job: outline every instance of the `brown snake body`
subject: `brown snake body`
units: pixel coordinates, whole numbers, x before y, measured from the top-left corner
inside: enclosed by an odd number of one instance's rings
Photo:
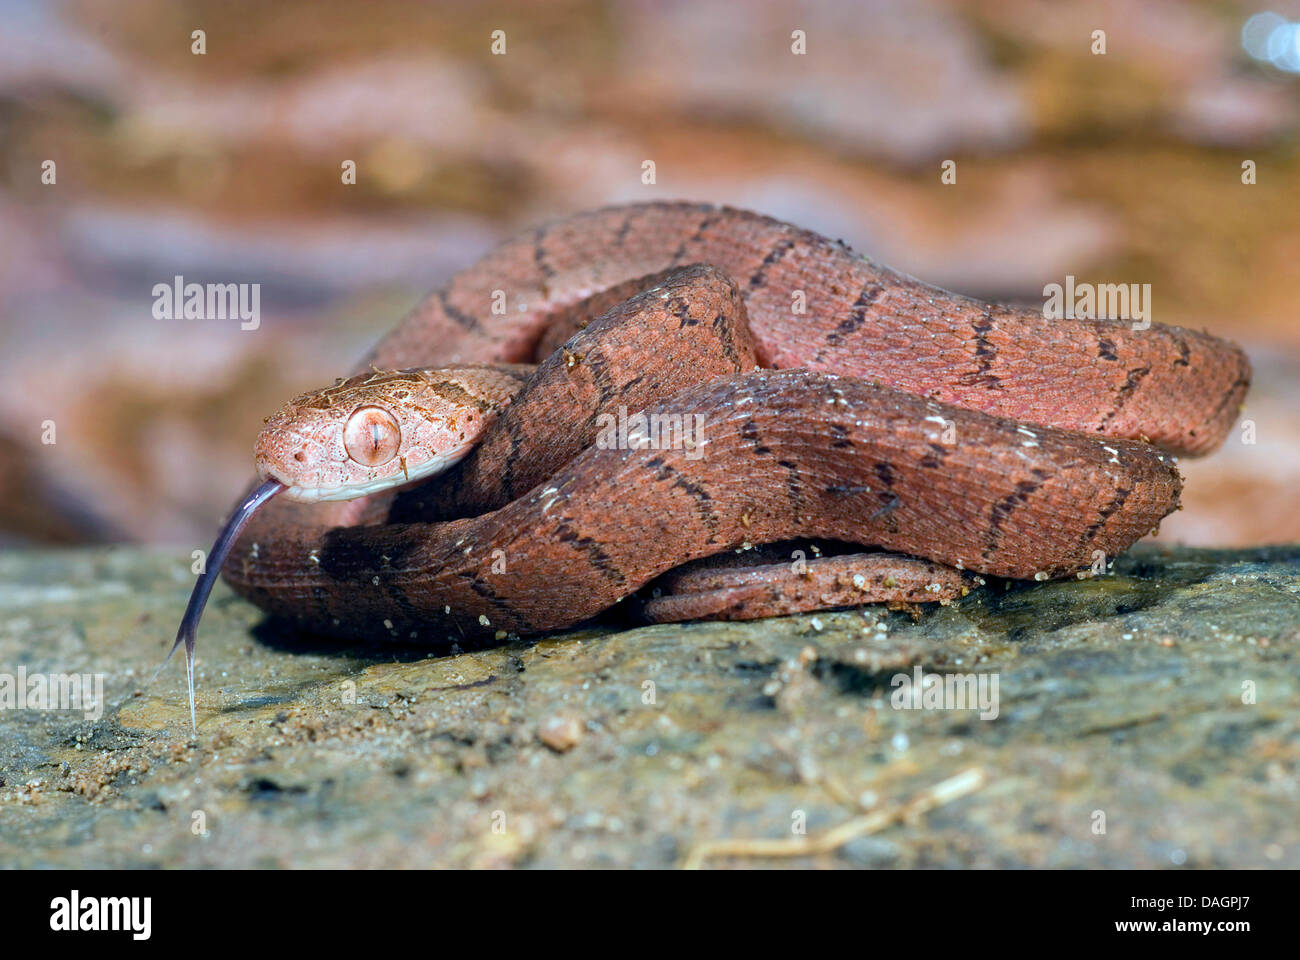
[[[1021,578],[1069,576],[1127,548],[1177,506],[1180,481],[1171,453],[1201,454],[1216,446],[1231,427],[1249,384],[1249,366],[1238,347],[1204,333],[1155,325],[1142,331],[1115,321],[1055,320],[946,293],[862,259],[841,244],[754,213],[697,204],[649,203],[580,214],[507,243],[433,293],[376,347],[368,362],[383,371],[453,364],[542,362],[535,372],[506,371],[522,388],[466,458],[437,480],[347,504],[268,503],[251,519],[223,568],[230,586],[265,610],[325,632],[433,642],[555,630],[587,619],[687,561],[727,553],[730,565],[683,569],[664,582],[669,592],[646,606],[654,619],[760,615],[889,599],[937,599],[960,593],[966,571]],[[600,446],[598,415],[618,409],[701,418],[703,444],[695,449],[619,449]],[[749,565],[749,546],[820,537],[893,551],[811,562],[803,569]],[[432,381],[378,373],[355,378],[338,389],[420,390]],[[467,381],[438,382],[443,392],[463,392]],[[265,453],[274,464],[292,445]]]

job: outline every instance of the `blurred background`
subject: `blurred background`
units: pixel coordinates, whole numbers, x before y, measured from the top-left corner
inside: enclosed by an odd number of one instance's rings
[[[1153,318],[1235,338],[1251,353],[1256,379],[1244,416],[1254,422],[1254,444],[1240,430],[1208,461],[1185,461],[1185,509],[1164,523],[1161,541],[1231,545],[1300,540],[1300,326],[1295,322],[1300,236],[1300,5],[1150,0],[1105,2],[912,0],[460,3],[117,0],[111,3],[0,0],[0,546],[140,540],[205,548],[251,472],[251,444],[262,419],[292,395],[340,376],[430,288],[507,236],[541,220],[614,202],[682,198],[742,205],[842,239],[889,265],[961,293],[1040,306],[1047,282],[1151,283]],[[155,320],[152,287],[180,273],[190,283],[261,283],[261,327],[251,332],[228,320]],[[957,161],[957,184],[940,184],[942,161]],[[356,185],[341,184],[343,160],[358,164]],[[490,53],[492,31],[505,30],[506,55]],[[792,31],[806,32],[807,55],[792,54]],[[656,162],[657,184],[641,183],[642,161]],[[1243,161],[1255,162],[1257,184],[1242,185]],[[192,31],[205,31],[206,54],[192,53]],[[1105,30],[1105,55],[1093,54],[1095,30]],[[56,183],[41,182],[45,161],[55,161]]]

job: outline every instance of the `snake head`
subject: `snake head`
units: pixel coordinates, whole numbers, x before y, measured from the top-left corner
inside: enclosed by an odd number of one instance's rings
[[[485,430],[521,387],[526,372],[510,366],[466,365],[440,368],[369,372],[296,397],[267,420],[254,446],[256,470],[264,480],[273,479],[285,484],[284,498],[301,502],[351,500],[426,479],[457,463],[476,445]]]

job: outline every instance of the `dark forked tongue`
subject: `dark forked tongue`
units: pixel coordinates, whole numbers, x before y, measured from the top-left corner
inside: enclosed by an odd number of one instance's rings
[[[204,570],[198,577],[179,627],[174,645],[154,676],[155,680],[182,642],[185,644],[189,702],[193,732],[197,734],[193,672],[196,632],[212,588],[236,539],[255,511],[268,500],[285,489],[285,485],[273,479],[260,484],[237,507],[218,536],[208,556]]]

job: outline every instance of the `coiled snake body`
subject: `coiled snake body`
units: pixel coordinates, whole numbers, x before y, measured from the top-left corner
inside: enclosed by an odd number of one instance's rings
[[[508,242],[432,294],[373,350],[366,373],[296,400],[269,422],[257,447],[259,472],[310,500],[359,482],[370,494],[361,501],[303,504],[279,496],[252,515],[223,567],[229,585],[261,608],[321,631],[432,641],[555,630],[583,621],[686,562],[726,553],[728,562],[679,570],[646,610],[654,619],[758,615],[874,601],[941,599],[962,591],[964,571],[1017,578],[1070,576],[1124,550],[1177,507],[1180,479],[1171,454],[1203,454],[1222,442],[1250,383],[1248,361],[1235,345],[1194,330],[1102,320],[1061,320],[953,295],[887,270],[816,234],[749,212],[698,204],[650,202],[577,215]],[[700,426],[698,445],[601,444],[601,431],[617,409]],[[736,550],[798,538],[823,538],[889,550],[763,567]],[[398,470],[403,483],[428,475],[419,448],[428,425],[443,431],[444,467],[482,431],[481,442],[437,479],[376,493],[370,476]]]

